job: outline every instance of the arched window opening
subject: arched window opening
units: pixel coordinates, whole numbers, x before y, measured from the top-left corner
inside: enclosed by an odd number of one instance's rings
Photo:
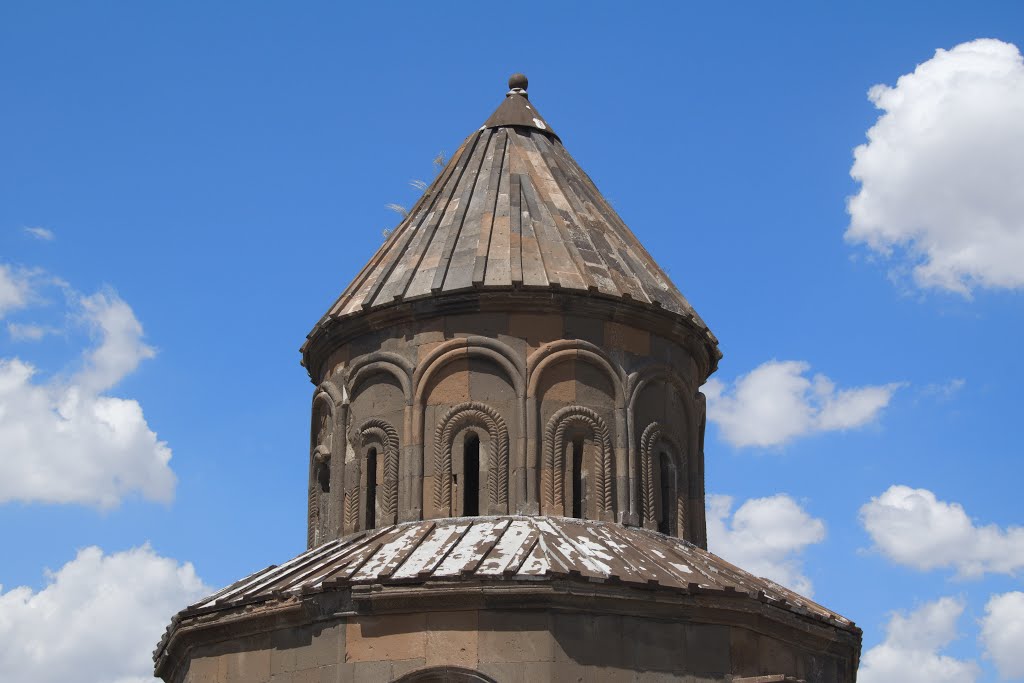
[[[326,540],[328,527],[330,480],[330,455],[319,450],[313,455],[312,472],[313,481],[311,485],[310,516],[310,547],[316,546]]]
[[[572,517],[582,519],[586,516],[585,503],[585,486],[586,482],[584,472],[584,440],[580,437],[576,437],[571,443],[572,497]]]
[[[672,523],[674,519],[674,505],[676,498],[676,489],[674,468],[667,452],[660,452],[658,458],[659,462],[660,496],[660,514],[658,522],[658,531],[664,534],[673,534]]]
[[[330,493],[330,475],[329,460],[318,459],[316,470],[316,478],[320,493]]]
[[[368,529],[376,527],[377,489],[378,484],[377,463],[377,448],[370,448],[367,453],[365,465],[366,469],[366,522],[365,527]]]
[[[479,485],[480,463],[480,440],[478,434],[469,431],[464,438],[463,451],[463,471],[464,475],[463,498],[463,516],[477,516],[479,512]]]

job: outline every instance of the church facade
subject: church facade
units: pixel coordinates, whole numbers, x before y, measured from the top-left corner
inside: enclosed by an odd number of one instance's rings
[[[704,398],[699,390],[721,358],[714,335],[569,154],[528,98],[526,77],[514,75],[505,99],[483,126],[469,136],[399,226],[309,334],[301,354],[314,385],[309,460],[307,552],[246,578],[177,614],[155,653],[157,675],[169,683],[263,681],[792,681],[848,683],[855,680],[862,633],[851,621],[783,587],[745,572],[708,552],[704,508]]]

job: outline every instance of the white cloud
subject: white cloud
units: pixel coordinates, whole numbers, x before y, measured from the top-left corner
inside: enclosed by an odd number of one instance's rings
[[[799,437],[816,432],[852,429],[872,422],[888,404],[894,393],[902,384],[895,383],[838,390],[830,379],[820,373],[810,378],[805,376],[811,366],[804,361],[772,361],[764,363],[736,380],[731,388],[716,379],[709,380],[702,389],[708,400],[708,418],[717,424],[724,439],[734,446],[778,446]]]
[[[25,586],[0,593],[0,679],[7,681],[106,683],[153,681],[151,654],[173,614],[212,591],[198,577],[192,565],[161,556],[146,545],[132,550],[105,555],[99,547],[86,548],[56,572],[47,572],[47,585],[37,592]]]
[[[964,388],[966,384],[966,380],[962,378],[955,378],[943,383],[934,383],[926,385],[921,391],[922,395],[935,398],[941,401],[949,401]]]
[[[1024,679],[1024,601],[1024,592],[1015,591],[992,596],[986,606],[986,615],[982,620],[980,639],[984,647],[986,657],[993,661],[1001,677],[1005,679]]]
[[[19,341],[38,341],[54,331],[50,328],[35,324],[27,324],[8,322],[7,327],[8,333],[12,340]]]
[[[886,629],[885,642],[868,650],[863,656],[858,678],[859,683],[972,683],[979,676],[979,668],[975,662],[962,660],[940,654],[941,650],[957,637],[956,624],[964,609],[964,603],[947,596],[936,601],[927,603],[909,614],[894,613]]]
[[[24,231],[28,234],[42,241],[53,241],[56,236],[51,230],[43,227],[25,227]]]
[[[867,133],[868,142],[855,148],[851,176],[861,184],[859,192],[847,202],[851,221],[845,236],[848,242],[866,244],[870,249],[890,257],[896,254],[901,268],[912,267],[914,280],[920,287],[944,289],[968,295],[973,287],[1018,289],[1024,287],[1024,205],[1024,154],[1024,63],[1016,46],[996,40],[980,39],[943,50],[898,79],[895,86],[875,85],[867,95],[883,113]]]
[[[814,593],[811,581],[804,575],[800,554],[809,545],[821,542],[825,537],[825,526],[822,520],[812,517],[787,495],[779,494],[770,497],[748,499],[732,514],[733,497],[723,495],[709,495],[707,506],[708,541],[710,550],[732,563],[756,575],[765,577],[809,597]]]
[[[101,342],[99,346],[88,353],[86,367],[77,377],[79,384],[93,391],[102,391],[115,385],[124,377],[135,371],[141,361],[155,356],[155,351],[142,342],[143,329],[128,304],[112,293],[98,293],[80,299],[84,320]]]
[[[995,525],[977,526],[960,505],[938,500],[933,492],[926,489],[915,489],[902,485],[893,485],[881,495],[862,506],[860,512],[861,521],[879,551],[897,563],[921,570],[953,567],[961,578],[977,578],[986,573],[1013,574],[1024,568],[1024,526],[1002,529]]]
[[[99,337],[97,346],[85,352],[82,370],[65,379],[36,380],[37,367],[16,357],[0,358],[0,503],[13,500],[114,506],[130,492],[138,492],[150,500],[169,501],[173,496],[176,478],[168,465],[172,452],[148,426],[138,401],[104,394],[145,359],[153,356],[153,350],[142,342],[142,328],[129,306],[112,293],[103,293],[76,299],[81,310],[78,316]]]
[[[32,292],[31,281],[31,272],[21,269],[17,269],[5,264],[0,264],[0,320],[9,312],[22,308],[27,305]]]

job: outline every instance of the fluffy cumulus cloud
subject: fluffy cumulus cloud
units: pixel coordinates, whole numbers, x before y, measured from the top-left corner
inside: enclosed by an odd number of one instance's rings
[[[842,389],[838,389],[830,379],[820,373],[808,378],[809,365],[805,362],[772,360],[759,366],[749,373],[739,377],[730,387],[716,379],[709,380],[703,390],[708,400],[708,416],[719,428],[724,440],[737,447],[754,446],[762,447],[779,446],[799,437],[817,432],[857,428],[874,421],[901,385],[897,383]]]
[[[725,495],[712,495],[708,497],[707,516],[709,549],[729,561],[754,574],[768,578],[809,597],[814,593],[811,581],[803,572],[801,553],[807,546],[821,542],[825,537],[825,526],[822,520],[812,517],[789,496],[780,494],[770,497],[749,499],[733,512],[733,498]]]
[[[977,526],[960,504],[940,501],[932,491],[895,484],[879,496],[862,506],[860,512],[861,521],[879,551],[894,562],[920,570],[953,568],[961,578],[977,578],[986,573],[1014,574],[1024,568],[1024,527],[1001,528],[996,525]]]
[[[1019,151],[1024,148],[1024,63],[1017,46],[992,39],[980,39],[937,51],[933,57],[898,79],[895,86],[875,85],[869,92],[869,99],[883,112],[867,134],[868,142],[855,149],[851,176],[860,183],[859,192],[848,201],[850,223],[845,237],[850,243],[861,243],[882,255],[898,257],[900,269],[911,268],[918,286],[968,294],[973,287],[1024,289],[1024,212],[1024,156]]]
[[[863,656],[858,678],[859,683],[971,683],[979,677],[979,668],[975,662],[956,659],[939,652],[957,638],[957,624],[965,605],[957,599],[946,597],[926,604],[908,614],[895,613],[888,624],[884,642],[868,650]]]
[[[175,477],[169,466],[171,451],[148,426],[138,401],[109,395],[109,391],[155,352],[142,341],[142,328],[129,305],[112,293],[100,293],[90,296],[69,295],[77,311],[75,317],[92,331],[97,343],[85,352],[81,369],[67,376],[57,375],[47,380],[38,380],[39,370],[32,364],[16,357],[0,358],[0,503],[13,500],[64,503],[81,503],[106,507],[117,504],[125,495],[136,491],[151,500],[168,501],[173,497]]]
[[[192,565],[157,555],[148,545],[107,555],[98,547],[86,548],[56,572],[48,572],[46,586],[37,592],[27,587],[17,587],[5,592],[0,587],[0,680],[42,683],[74,681],[85,683],[127,683],[137,681],[153,681],[151,653],[173,614],[211,591],[198,577]]]
[[[1016,591],[993,596],[986,605],[986,614],[982,621],[980,640],[984,648],[986,658],[992,660],[1001,678],[1017,680],[1024,679],[1024,605],[1024,592]]]

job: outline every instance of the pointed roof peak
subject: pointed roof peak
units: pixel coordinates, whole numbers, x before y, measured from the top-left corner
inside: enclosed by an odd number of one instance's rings
[[[506,98],[485,122],[482,128],[497,128],[511,126],[531,128],[542,132],[560,140],[550,126],[533,106],[527,93],[528,81],[527,77],[521,73],[514,73],[508,80],[509,90],[506,94]]]
[[[720,355],[715,337],[697,313],[532,106],[526,95],[527,78],[518,73],[509,79],[510,92],[485,125],[470,134],[414,206],[310,334],[311,342],[337,323],[353,320],[369,312],[397,307],[413,301],[451,296],[452,306],[476,296],[501,296],[510,307],[527,300],[526,291],[618,301],[649,320],[680,322],[703,341],[712,372]]]

